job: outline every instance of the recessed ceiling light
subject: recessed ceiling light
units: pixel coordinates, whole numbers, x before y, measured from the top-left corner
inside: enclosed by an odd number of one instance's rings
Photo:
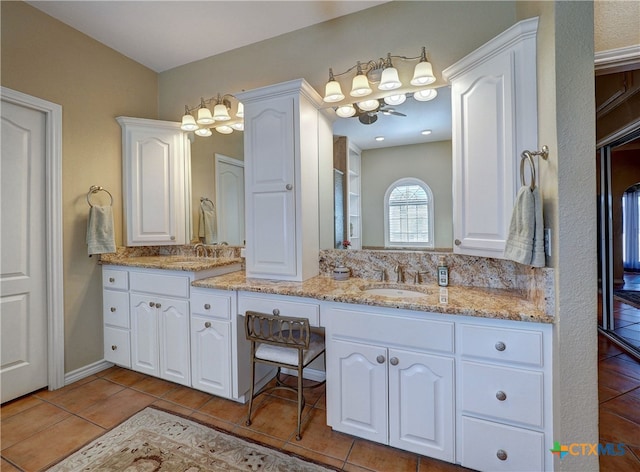
[[[374,140],[379,141],[384,141],[385,138],[382,136],[378,136],[374,138],[376,139]]]
[[[430,135],[432,132],[433,131],[428,129],[426,130],[421,131],[421,134],[427,136],[425,135]]]

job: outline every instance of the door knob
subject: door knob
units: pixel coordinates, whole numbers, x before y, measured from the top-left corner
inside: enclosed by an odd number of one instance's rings
[[[501,449],[497,451],[496,455],[499,460],[504,461],[508,458],[507,452]]]
[[[116,345],[112,345],[111,348],[113,351],[117,350],[117,346]]]
[[[276,308],[272,310],[272,312],[274,316],[279,316],[280,314],[280,310]]]
[[[390,362],[391,365],[395,366],[399,364],[399,359],[396,357],[392,357],[389,362]]]
[[[156,306],[158,309],[161,308],[161,304],[160,303],[156,303]]]
[[[116,312],[116,308],[115,307],[111,307],[110,310],[112,312]]]
[[[504,351],[506,348],[506,344],[503,342],[497,342],[495,345],[495,349],[499,351]]]
[[[211,308],[210,304],[205,304],[204,307],[204,309],[209,310]]]
[[[204,323],[205,327],[206,328],[210,328],[211,326],[211,322],[208,321]]]
[[[461,245],[461,241],[459,239],[455,239],[454,243],[456,246],[460,246]]]
[[[285,188],[287,189],[285,190],[292,190],[293,187],[292,184],[287,184]]]
[[[496,397],[499,401],[503,401],[506,400],[507,396],[505,392],[501,391],[499,391],[496,393]]]
[[[385,357],[382,355],[378,355],[376,359],[379,364],[381,364],[385,362]]]
[[[153,302],[149,302],[149,306],[151,307],[155,307],[155,303]]]
[[[114,277],[110,277],[109,280],[110,283],[114,283],[115,282],[115,278]]]

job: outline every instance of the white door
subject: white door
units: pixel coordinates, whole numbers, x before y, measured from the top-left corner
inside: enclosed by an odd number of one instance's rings
[[[189,301],[157,297],[155,300],[158,322],[159,361],[160,377],[166,380],[189,386],[191,385],[190,366],[190,348],[189,339],[190,335],[189,314]]]
[[[46,209],[45,205],[46,189],[45,161],[46,157],[46,116],[43,112],[3,101],[1,123],[1,262],[0,267],[1,303],[1,359],[0,378],[2,403],[48,385],[47,351],[47,335],[48,329],[46,299],[47,268],[46,261]]]
[[[131,333],[131,361],[132,369],[137,371],[158,377],[160,376],[159,359],[159,351],[157,309],[155,306],[155,298],[147,295],[135,294],[131,294],[130,299]]]
[[[191,318],[192,385],[199,390],[227,398],[231,396],[231,323],[227,321],[215,320],[193,314]]]
[[[245,228],[244,221],[245,215],[244,192],[244,162],[239,160],[216,154],[215,161],[217,216],[218,242],[226,242],[231,245],[245,245]]]

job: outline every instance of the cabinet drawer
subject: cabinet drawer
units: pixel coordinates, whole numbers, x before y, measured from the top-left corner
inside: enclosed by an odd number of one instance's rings
[[[123,292],[108,290],[103,290],[103,320],[105,324],[125,328],[129,328],[129,296],[128,292]]]
[[[461,324],[459,329],[461,338],[459,343],[461,354],[465,356],[480,357],[494,360],[538,366],[543,366],[543,333],[539,331],[533,331],[505,328],[489,327]]]
[[[461,389],[462,409],[463,413],[469,413],[492,417],[497,419],[516,422],[537,427],[543,427],[543,376],[542,372],[531,371],[463,361],[461,377],[462,381]]]
[[[469,417],[462,417],[462,456],[461,461],[463,466],[476,470],[497,471],[515,471],[519,472],[544,470],[544,437],[542,433],[489,422]]]
[[[130,341],[129,330],[119,328],[107,327],[104,328],[104,358],[108,361],[121,366],[131,368]]]
[[[329,322],[331,326],[331,331],[335,336],[374,341],[400,345],[404,347],[445,352],[450,353],[454,352],[454,323],[450,322],[387,315],[378,312],[373,308],[366,312],[346,310],[339,308],[332,308],[327,311],[327,318],[323,323]]]
[[[124,270],[110,269],[103,267],[103,287],[105,288],[119,290],[128,290],[129,286],[128,271]]]
[[[211,317],[222,319],[231,319],[231,296],[219,295],[193,291],[191,295],[191,313]]]
[[[136,272],[130,272],[130,282],[132,291],[149,293],[172,297],[189,298],[190,281],[188,277],[177,276]]]
[[[285,300],[275,297],[255,296],[240,293],[238,301],[238,310],[241,315],[248,311],[253,311],[270,314],[275,313],[284,316],[307,318],[312,326],[319,326],[319,304]]]

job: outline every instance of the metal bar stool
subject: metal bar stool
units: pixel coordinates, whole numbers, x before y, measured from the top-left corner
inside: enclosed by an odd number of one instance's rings
[[[247,310],[245,318],[245,329],[246,337],[251,343],[251,373],[252,379],[247,420],[245,425],[250,426],[253,401],[258,395],[277,389],[288,390],[297,393],[297,431],[296,440],[301,440],[301,417],[305,402],[303,390],[303,369],[325,352],[325,344],[324,335],[315,331],[310,327],[308,319],[304,318],[277,316]],[[277,367],[276,384],[270,387],[265,387],[255,394],[255,366],[257,362]],[[297,370],[297,387],[287,386],[280,377],[282,367]],[[316,388],[326,382],[322,381],[304,388]]]

